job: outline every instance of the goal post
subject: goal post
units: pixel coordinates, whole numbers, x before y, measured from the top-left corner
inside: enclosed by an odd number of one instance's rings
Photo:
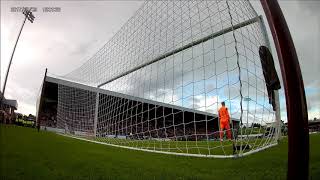
[[[261,0],[261,3],[267,18],[277,52],[280,65],[285,92],[288,124],[288,170],[287,179],[307,179],[309,171],[309,140],[308,117],[304,85],[298,59],[293,41],[290,32],[283,14],[277,0]]]
[[[65,129],[68,134],[104,144],[166,154],[177,154],[186,156],[234,158],[251,154],[276,145],[279,133],[278,114],[270,100],[268,85],[262,65],[263,59],[260,55],[260,48],[271,49],[262,18],[258,16],[248,0],[238,1],[222,0],[224,1],[146,1],[133,17],[122,27],[118,33],[91,58],[81,66],[63,77],[51,78],[46,78],[46,83],[54,89],[57,95],[53,100],[44,105],[48,110],[56,108],[56,124],[50,121],[54,118],[51,112],[47,113],[49,122],[59,129]],[[228,113],[229,117],[224,118],[218,113],[220,109]],[[47,91],[44,96],[51,94]]]
[[[98,117],[99,103],[99,92],[96,92],[96,96],[95,107],[94,122],[94,137],[98,136],[97,135],[97,129]]]
[[[275,113],[277,128],[277,140],[279,141],[281,138],[281,114],[280,107],[279,92],[278,90],[274,90],[275,100],[275,106],[276,104],[275,110],[276,108]]]

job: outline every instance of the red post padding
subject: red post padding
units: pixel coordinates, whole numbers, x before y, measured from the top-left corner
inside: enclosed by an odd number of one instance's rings
[[[260,0],[264,10],[272,33],[280,64],[286,99],[288,126],[288,164],[287,179],[308,179],[309,157],[309,141],[308,118],[307,109],[304,86],[300,68],[298,59],[292,38],[291,37],[289,29],[277,0]]]

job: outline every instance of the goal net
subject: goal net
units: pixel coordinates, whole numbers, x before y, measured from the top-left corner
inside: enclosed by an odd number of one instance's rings
[[[279,109],[277,91],[268,89],[269,85],[265,78],[267,74],[262,65],[263,59],[258,50],[262,47],[270,49],[262,17],[257,15],[248,0],[232,1],[218,0],[216,1],[147,1],[141,7],[112,38],[91,58],[78,68],[61,78],[76,84],[83,84],[94,88],[64,84],[58,84],[57,127],[65,130],[66,133],[116,146],[148,151],[193,156],[222,157],[233,157],[252,153],[276,144],[279,133]],[[226,124],[218,112],[223,101],[230,117]]]

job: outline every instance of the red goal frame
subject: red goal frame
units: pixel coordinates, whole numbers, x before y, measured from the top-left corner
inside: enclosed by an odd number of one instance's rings
[[[270,29],[273,37],[278,57],[280,65],[284,87],[286,102],[288,125],[288,162],[287,179],[308,179],[309,167],[309,140],[308,117],[307,108],[304,85],[300,67],[294,44],[287,24],[277,0],[260,0],[269,24]]]

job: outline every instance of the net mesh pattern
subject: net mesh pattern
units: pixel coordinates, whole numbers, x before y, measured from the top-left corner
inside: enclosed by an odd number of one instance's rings
[[[57,108],[57,128],[65,129],[67,133],[92,136],[94,133],[94,127],[95,103],[96,93],[90,91],[58,84],[58,100],[59,100]]]
[[[94,56],[81,66],[62,78],[98,87],[95,91],[89,91],[78,88],[59,85],[58,91],[58,127],[72,133],[93,135],[95,140],[126,147],[163,152],[205,155],[235,155],[257,150],[276,143],[276,134],[277,130],[275,112],[270,104],[259,55],[259,46],[269,46],[262,20],[256,13],[248,1],[147,1],[110,41],[105,44]],[[225,103],[231,118],[229,123],[230,128],[221,129],[218,111],[221,106],[221,101]],[[229,130],[232,137],[227,137]]]

